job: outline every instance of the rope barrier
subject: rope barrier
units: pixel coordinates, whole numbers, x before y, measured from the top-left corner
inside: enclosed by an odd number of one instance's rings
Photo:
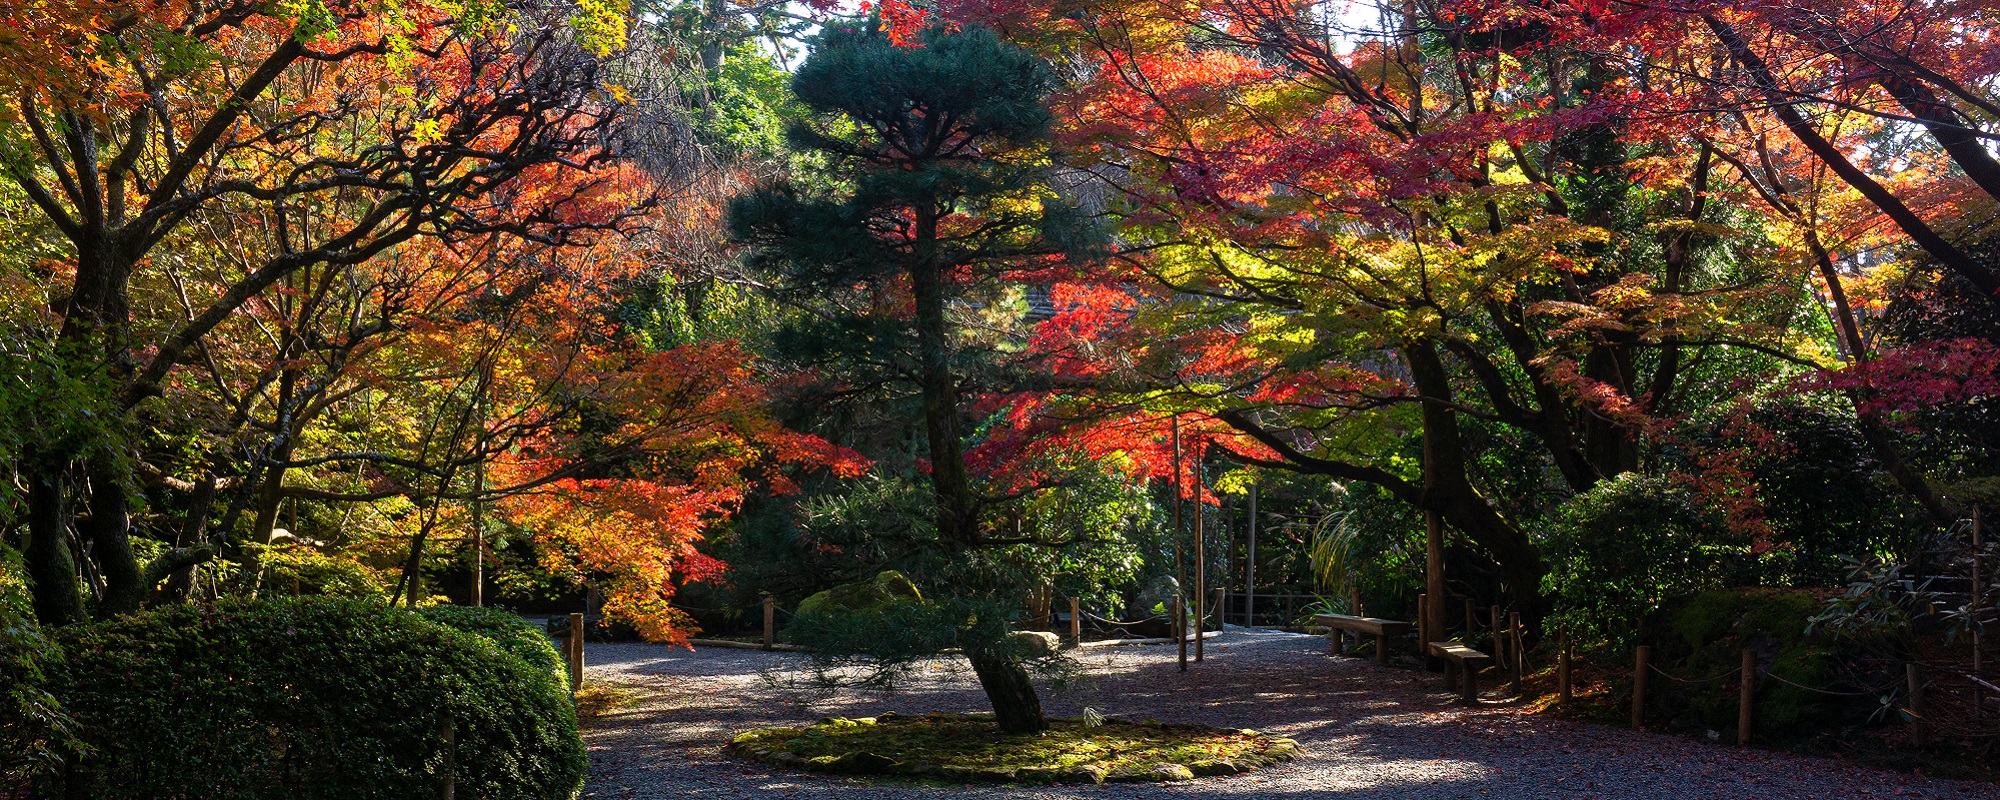
[[[1095,622],[1116,627],[1142,624],[1148,622],[1167,619],[1166,615],[1157,614],[1136,620],[1128,621],[1119,621],[1101,617],[1084,609],[1083,613],[1085,617]]]
[[[1772,672],[1764,674],[1765,676],[1780,683],[1799,689],[1835,697],[1880,697],[1896,685],[1892,684],[1884,689],[1859,692],[1839,692],[1807,686],[1791,681]]]
[[[1684,683],[1697,684],[1703,684],[1723,678],[1729,677],[1743,671],[1740,666],[1705,678],[1697,679],[1682,678],[1669,673],[1650,663],[1648,668],[1664,677]]]

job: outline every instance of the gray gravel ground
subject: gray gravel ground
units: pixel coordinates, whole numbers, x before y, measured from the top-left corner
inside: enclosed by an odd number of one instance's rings
[[[599,800],[654,798],[805,798],[831,800],[930,798],[1114,798],[1195,796],[1232,800],[1295,798],[1719,798],[1755,800],[1905,797],[2000,800],[2000,786],[1921,778],[1824,760],[1504,712],[1457,708],[1431,674],[1326,655],[1322,638],[1271,632],[1235,630],[1208,645],[1207,660],[1179,674],[1171,647],[1159,646],[1093,648],[1086,657],[1095,678],[1068,694],[1043,696],[1049,714],[1069,717],[1089,705],[1104,714],[1254,728],[1296,738],[1306,749],[1300,760],[1238,776],[1175,784],[1026,787],[924,786],[786,772],[728,757],[721,744],[742,729],[810,721],[828,715],[867,716],[886,711],[977,711],[986,707],[969,670],[940,661],[893,695],[846,692],[810,706],[766,678],[795,675],[806,661],[798,654],[704,648],[693,652],[654,645],[590,645],[588,678],[631,684],[643,689],[639,704],[599,719],[586,734],[593,762],[585,796]]]

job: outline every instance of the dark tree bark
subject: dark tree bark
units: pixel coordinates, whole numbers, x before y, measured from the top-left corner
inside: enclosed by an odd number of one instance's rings
[[[47,627],[79,623],[86,620],[80,596],[81,586],[67,540],[68,513],[65,492],[55,483],[58,479],[54,470],[29,472],[24,477],[29,489],[28,498],[29,540],[24,554],[35,614],[39,622]]]
[[[1008,733],[1033,733],[1047,730],[1048,724],[1031,678],[1019,660],[1003,653],[982,648],[968,648],[968,658],[993,708],[1001,731]]]

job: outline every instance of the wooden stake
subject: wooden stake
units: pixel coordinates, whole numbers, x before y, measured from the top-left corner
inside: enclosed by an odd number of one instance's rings
[[[1358,617],[1367,617],[1362,603],[1360,590],[1356,587],[1350,587],[1350,604],[1353,614]]]
[[[1500,606],[1495,605],[1490,608],[1492,643],[1492,654],[1495,666],[1504,668],[1508,661],[1506,657],[1504,631]]]
[[[1464,603],[1464,634],[1469,647],[1471,638],[1478,628],[1478,616],[1475,601],[1471,598],[1465,598]]]
[[[767,595],[762,598],[763,626],[762,650],[774,650],[775,640],[775,597]]]
[[[1175,632],[1178,648],[1179,671],[1186,672],[1188,661],[1188,645],[1186,632],[1187,626],[1181,598],[1177,595],[1172,598],[1171,609],[1173,616],[1172,628]]]
[[[584,639],[584,614],[572,612],[569,616],[570,625],[569,629],[568,658],[570,670],[571,688],[574,693],[580,687],[584,665],[585,644]]]
[[[1214,606],[1214,613],[1218,621],[1218,631],[1222,630],[1226,616],[1226,590],[1222,588],[1216,588],[1212,590]]]
[[[1204,640],[1201,634],[1205,626],[1205,608],[1207,601],[1205,542],[1206,534],[1205,530],[1206,506],[1202,499],[1205,488],[1204,468],[1205,446],[1198,443],[1195,448],[1193,468],[1195,475],[1193,514],[1194,552],[1194,607],[1193,611],[1194,655],[1196,663],[1204,660]]]
[[[441,738],[443,743],[443,755],[441,796],[442,800],[455,800],[455,761],[456,737],[453,717],[448,713],[444,716],[440,729]]]
[[[1571,653],[1565,641],[1558,655],[1557,681],[1558,685],[1558,702],[1565,705],[1572,701]]]
[[[1069,600],[1070,608],[1071,641],[1080,643],[1081,627],[1080,599],[1072,596]]]
[[[1972,662],[1971,667],[1974,677],[1981,677],[1983,671],[1982,634],[1978,624],[1980,605],[1983,600],[1983,587],[1981,578],[1982,523],[1980,506],[1974,504],[1972,511],[1971,595],[1968,605],[1968,617],[1974,623],[1971,628]],[[1984,691],[1980,684],[1974,682],[1972,714],[1975,720],[1983,717]]]
[[[1749,648],[1743,648],[1741,654],[1741,678],[1739,694],[1739,708],[1737,742],[1739,746],[1749,746],[1751,737],[1753,714],[1753,703],[1757,674],[1757,663],[1754,651]]]
[[[1918,749],[1927,746],[1928,725],[1925,716],[1925,708],[1921,667],[1915,662],[1911,662],[1906,665],[1906,676],[1908,693],[1907,710],[1912,719],[1912,731],[1913,743]]]
[[[1247,543],[1245,565],[1245,595],[1244,623],[1245,627],[1255,627],[1254,610],[1257,555],[1256,551],[1258,524],[1258,485],[1254,480],[1249,489],[1247,529]]]
[[[1417,600],[1417,628],[1420,641],[1418,647],[1420,654],[1428,654],[1428,643],[1434,640],[1428,626],[1430,615],[1428,611],[1428,593],[1419,593]]]
[[[1650,650],[1649,646],[1642,645],[1637,647],[1635,658],[1633,693],[1631,712],[1631,727],[1637,730],[1643,730],[1645,692],[1647,684]]]
[[[1517,697],[1522,695],[1522,687],[1524,667],[1524,657],[1522,643],[1522,631],[1521,620],[1519,612],[1509,612],[1509,622],[1510,654],[1513,658],[1511,662],[1512,670],[1512,694]]]

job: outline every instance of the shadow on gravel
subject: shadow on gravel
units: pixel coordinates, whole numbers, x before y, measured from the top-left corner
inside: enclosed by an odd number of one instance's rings
[[[1745,750],[1493,710],[1460,710],[1433,674],[1326,656],[1320,638],[1237,630],[1182,674],[1170,647],[1104,648],[1085,657],[1096,677],[1074,692],[1044,696],[1048,714],[1070,717],[1087,705],[1107,715],[1254,728],[1296,738],[1307,748],[1301,760],[1239,776],[1175,784],[1011,787],[894,784],[781,772],[726,756],[720,746],[735,731],[837,716],[867,716],[882,712],[975,711],[986,707],[971,677],[954,669],[929,669],[893,696],[847,692],[807,709],[763,679],[759,671],[799,669],[807,662],[797,654],[721,649],[692,652],[645,645],[593,645],[588,655],[594,675],[649,687],[648,704],[598,720],[589,731],[594,775],[585,796],[601,800],[632,798],[807,798],[811,799],[1197,797],[1221,800],[1499,798],[1780,799],[1902,797],[2000,800],[2000,787],[1916,778],[1765,751]]]

